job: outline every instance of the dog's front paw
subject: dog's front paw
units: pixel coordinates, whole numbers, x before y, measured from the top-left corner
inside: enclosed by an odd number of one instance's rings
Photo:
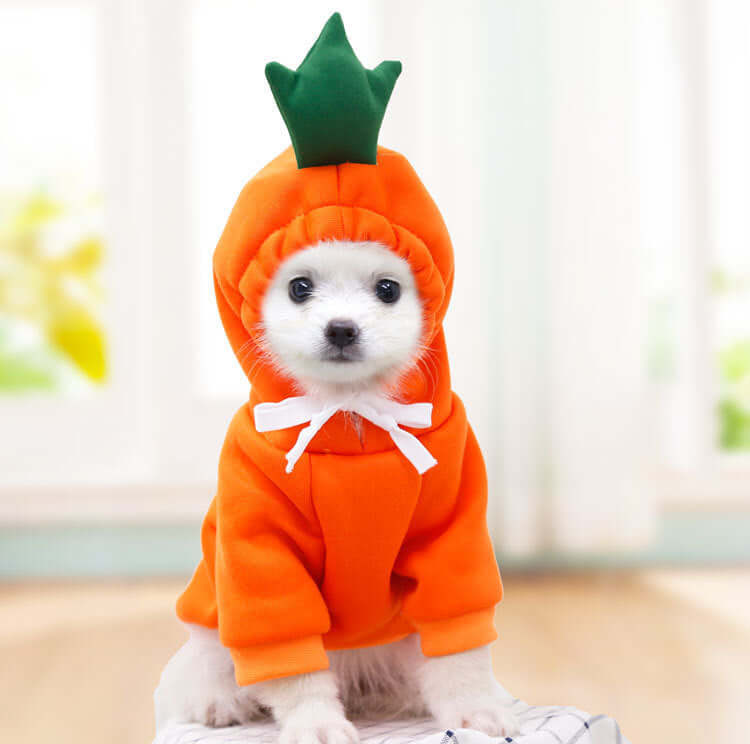
[[[246,723],[259,715],[260,707],[248,688],[240,688],[235,681],[233,664],[228,650],[221,645],[216,632],[192,627],[190,638],[168,663],[162,673],[160,682],[155,694],[155,711],[158,731],[169,723],[195,722],[214,727],[222,727],[237,723]]]
[[[444,728],[465,728],[479,731],[490,736],[515,736],[519,733],[520,725],[517,717],[508,706],[508,701],[499,695],[487,694],[469,698],[464,698],[444,703],[436,713],[436,718]]]
[[[196,710],[194,715],[198,722],[211,727],[227,727],[239,722],[241,717],[241,713],[235,701],[232,697],[224,697],[208,702],[202,707]]]
[[[359,738],[356,729],[337,705],[332,705],[325,701],[307,701],[297,706],[285,717],[280,735],[279,744],[358,744]]]

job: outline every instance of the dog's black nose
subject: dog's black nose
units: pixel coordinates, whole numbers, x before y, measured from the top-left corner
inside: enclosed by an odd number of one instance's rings
[[[345,319],[332,319],[327,325],[325,331],[325,335],[330,343],[340,348],[343,348],[355,342],[359,334],[359,328],[353,321]]]

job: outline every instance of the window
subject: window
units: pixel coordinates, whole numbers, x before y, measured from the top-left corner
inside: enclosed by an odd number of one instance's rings
[[[750,8],[744,3],[732,3],[720,0],[709,5],[709,109],[711,113],[709,150],[711,158],[712,197],[709,207],[712,228],[711,241],[712,249],[711,284],[713,307],[713,353],[716,359],[718,411],[717,442],[722,452],[735,454],[750,453],[750,209],[750,145],[747,134],[750,129],[750,90],[747,84],[747,71],[750,67]]]
[[[395,5],[347,0],[338,4],[361,59],[402,58],[405,70],[383,126],[382,142],[406,152],[443,211],[456,247],[457,281],[446,329],[452,356],[452,378],[488,455],[489,471],[508,500],[520,505],[534,482],[544,497],[550,405],[567,396],[555,417],[557,439],[569,444],[569,425],[589,403],[585,433],[602,428],[592,389],[609,401],[598,364],[602,355],[623,356],[622,399],[636,392],[637,340],[624,352],[613,326],[627,322],[625,304],[638,301],[650,319],[649,353],[658,423],[659,461],[674,477],[661,489],[672,499],[748,498],[745,471],[750,445],[750,224],[748,216],[750,95],[749,9],[727,0],[693,4],[640,0],[634,39],[630,4],[616,3],[620,17],[599,9],[578,15],[551,6],[468,3],[457,15],[452,6],[418,2]],[[247,383],[227,344],[216,313],[210,259],[230,209],[246,180],[289,143],[262,73],[270,59],[295,67],[332,7],[327,2],[59,0],[51,4],[0,0],[0,408],[0,512],[46,517],[100,514],[197,516],[210,496],[220,446],[231,415],[246,399]],[[606,273],[629,246],[640,246],[650,261],[648,300],[635,299],[635,266],[610,287]],[[591,449],[583,435],[576,451],[571,502],[591,474]],[[583,369],[567,324],[585,324],[597,302],[603,306],[584,335],[587,369]],[[626,228],[603,251],[594,248],[612,236],[611,215]],[[574,285],[560,287],[558,269],[585,268],[565,275]],[[589,222],[591,197],[607,206]],[[629,229],[638,220],[642,234],[631,240]],[[568,447],[554,453],[565,465]]]
[[[65,1],[51,6],[12,2],[0,2],[0,73],[3,95],[0,105],[0,287],[0,402],[3,445],[0,449],[0,480],[4,487],[66,488],[66,484],[132,477],[140,464],[137,452],[140,404],[136,393],[138,360],[127,320],[129,287],[137,287],[134,267],[123,266],[121,247],[133,239],[116,214],[124,203],[120,156],[129,157],[128,144],[117,141],[109,122],[119,116],[118,83],[105,52],[106,19],[98,3]],[[16,489],[17,504],[2,502],[12,514],[23,510],[30,501]],[[65,498],[55,498],[55,507],[65,509]]]
[[[101,311],[104,298],[101,269],[106,253],[102,232],[98,113],[96,16],[90,7],[37,8],[0,7],[0,90],[0,226],[0,396],[42,392],[63,395],[79,394],[107,380],[106,334]]]
[[[688,5],[680,2],[641,3],[639,17],[639,183],[643,250],[649,264],[650,368],[654,385],[654,406],[659,432],[656,438],[660,461],[671,473],[662,490],[667,501],[708,503],[729,502],[747,504],[750,497],[750,283],[750,222],[747,206],[750,193],[750,151],[746,134],[750,121],[750,89],[746,83],[750,60],[750,10],[746,4],[723,0]]]

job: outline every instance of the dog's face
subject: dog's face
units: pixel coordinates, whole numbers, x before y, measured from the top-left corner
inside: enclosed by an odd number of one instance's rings
[[[409,264],[380,243],[333,241],[319,243],[295,253],[280,266],[264,298],[262,309],[263,345],[272,362],[307,389],[330,385],[363,388],[390,383],[415,363],[419,352],[423,321],[423,311]]]

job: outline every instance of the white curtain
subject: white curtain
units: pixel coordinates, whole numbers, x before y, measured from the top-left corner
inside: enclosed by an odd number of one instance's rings
[[[447,330],[456,389],[463,395],[485,451],[490,475],[492,532],[501,552],[523,554],[545,549],[610,551],[644,544],[653,533],[655,506],[646,475],[648,438],[644,269],[640,239],[637,141],[637,13],[629,0],[568,0],[564,3],[527,0],[466,4],[458,14],[454,2],[401,4],[399,31],[389,24],[383,47],[397,55],[412,50],[400,91],[381,141],[401,140],[447,216],[457,254],[457,285]],[[421,109],[415,130],[414,103]]]
[[[500,4],[491,26],[502,29],[512,17],[510,47],[490,69],[501,78],[524,79],[524,66],[532,64],[538,76],[533,89],[516,87],[510,100],[496,99],[494,118],[502,122],[520,115],[522,120],[508,127],[496,156],[495,177],[507,182],[498,197],[510,201],[499,219],[493,214],[486,238],[495,243],[502,296],[497,330],[499,398],[495,413],[499,426],[493,480],[500,505],[495,532],[500,549],[522,553],[544,548],[605,551],[638,545],[650,537],[654,505],[648,491],[644,446],[647,428],[643,270],[639,248],[635,156],[635,31],[632,4],[626,0],[575,0],[563,3]],[[513,186],[518,175],[527,186],[520,194]],[[516,150],[510,168],[503,153]],[[487,197],[492,198],[493,178],[487,180]],[[527,167],[536,175],[530,184]],[[509,60],[514,49],[522,53]]]

